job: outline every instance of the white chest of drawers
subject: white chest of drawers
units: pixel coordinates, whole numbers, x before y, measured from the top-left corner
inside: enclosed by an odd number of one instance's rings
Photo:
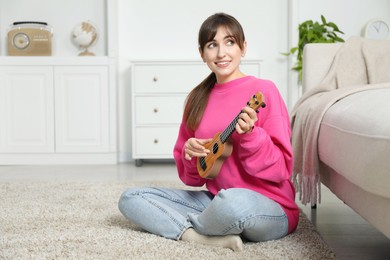
[[[132,156],[137,166],[142,166],[142,159],[173,159],[173,150],[177,137],[184,107],[185,99],[189,92],[205,78],[211,72],[204,63],[196,61],[132,61],[131,64],[132,125],[131,129],[132,133]],[[260,60],[252,60],[250,61],[243,61],[241,67],[244,73],[255,76],[260,76]]]

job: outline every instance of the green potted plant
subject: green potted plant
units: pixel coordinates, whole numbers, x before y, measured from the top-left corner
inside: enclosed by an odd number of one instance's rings
[[[297,60],[295,64],[291,69],[299,73],[299,83],[302,79],[302,66],[303,50],[304,46],[308,43],[327,43],[344,42],[344,40],[337,35],[340,34],[344,34],[338,27],[335,23],[326,21],[325,16],[321,15],[321,23],[310,20],[305,21],[300,24],[298,28],[299,34],[298,46],[292,47],[288,53],[285,53],[285,55],[293,55],[297,52]]]

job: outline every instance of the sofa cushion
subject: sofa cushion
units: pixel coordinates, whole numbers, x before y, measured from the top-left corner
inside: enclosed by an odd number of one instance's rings
[[[342,175],[351,182],[374,194],[390,198],[390,191],[389,187],[390,181],[390,82],[389,88],[368,90],[359,92],[348,96],[342,99],[329,108],[322,121],[319,134],[318,145],[318,152],[321,161]]]

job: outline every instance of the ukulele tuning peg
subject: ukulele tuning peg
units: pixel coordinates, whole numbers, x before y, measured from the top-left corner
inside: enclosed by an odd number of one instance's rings
[[[249,100],[247,103],[248,107],[250,104]]]
[[[258,99],[257,101],[256,99],[255,104],[258,105],[259,103]]]
[[[261,104],[262,109],[263,108],[267,106],[266,105],[263,101]]]
[[[256,113],[259,113],[259,110],[255,110]]]

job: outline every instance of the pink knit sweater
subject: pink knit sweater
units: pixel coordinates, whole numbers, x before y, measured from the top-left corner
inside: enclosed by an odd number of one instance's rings
[[[194,131],[187,128],[185,122],[182,122],[174,149],[174,154],[179,176],[183,183],[190,186],[201,186],[205,184],[208,190],[215,195],[220,189],[237,188],[246,188],[260,193],[272,199],[280,204],[288,217],[290,233],[296,229],[299,218],[299,210],[295,202],[295,190],[290,180],[293,164],[293,158],[290,140],[291,135],[289,117],[285,104],[276,86],[270,81],[259,79],[251,76],[247,76],[222,84],[216,84],[211,92],[205,112],[198,128]],[[213,180],[200,178],[196,165],[196,157],[189,161],[185,159],[184,144],[191,137],[204,139],[213,137],[218,132],[222,132],[237,115],[255,93],[260,91],[263,95],[267,107],[259,109],[258,119],[252,132],[240,135],[234,131],[231,137],[233,141],[233,152],[224,162],[217,177]]]

